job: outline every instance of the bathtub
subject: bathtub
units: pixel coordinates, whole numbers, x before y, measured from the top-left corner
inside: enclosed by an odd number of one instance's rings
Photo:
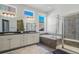
[[[50,38],[50,39],[54,40],[61,39],[61,36],[57,36],[49,35],[40,35],[40,37]]]
[[[56,49],[57,45],[61,44],[61,36],[57,36],[49,35],[40,35],[40,43],[47,45],[47,46],[52,48],[55,49]]]

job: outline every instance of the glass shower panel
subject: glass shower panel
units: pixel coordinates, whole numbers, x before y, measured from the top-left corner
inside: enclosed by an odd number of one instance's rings
[[[72,15],[64,17],[64,31],[63,32],[64,32],[64,48],[68,49],[75,52],[78,52],[79,53],[78,51],[79,51],[79,14]],[[78,50],[78,51],[77,51]]]

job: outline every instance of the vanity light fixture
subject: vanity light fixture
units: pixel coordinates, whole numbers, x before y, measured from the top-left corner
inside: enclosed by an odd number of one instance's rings
[[[3,11],[2,16],[10,17],[14,17],[16,15],[13,13],[8,12],[4,12]]]

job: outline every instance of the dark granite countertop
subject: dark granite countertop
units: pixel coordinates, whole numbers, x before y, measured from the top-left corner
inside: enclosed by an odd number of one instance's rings
[[[27,34],[32,34],[37,33],[39,32],[26,32],[22,33],[14,32],[8,32],[4,33],[0,33],[0,36],[12,35],[16,35]]]

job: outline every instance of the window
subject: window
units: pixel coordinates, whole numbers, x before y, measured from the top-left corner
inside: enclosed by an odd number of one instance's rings
[[[39,16],[39,23],[44,23],[44,16]]]
[[[44,31],[44,26],[45,16],[40,15],[38,19],[39,19],[39,31]]]
[[[24,15],[27,16],[33,16],[33,12],[31,11],[26,10],[25,12],[24,10]]]

